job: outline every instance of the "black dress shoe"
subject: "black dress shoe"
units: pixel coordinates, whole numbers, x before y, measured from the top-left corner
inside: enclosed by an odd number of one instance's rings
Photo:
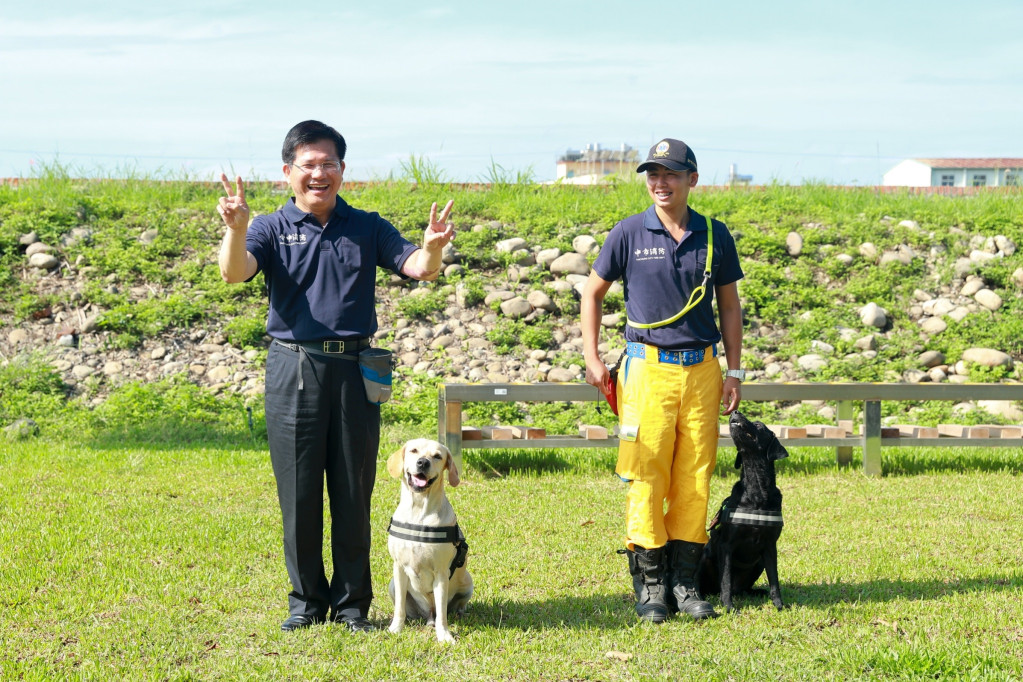
[[[324,622],[324,618],[304,615],[291,615],[281,624],[281,630],[285,632],[289,632],[307,627]]]
[[[334,621],[341,623],[351,632],[370,632],[378,629],[367,618],[359,616],[341,616]]]

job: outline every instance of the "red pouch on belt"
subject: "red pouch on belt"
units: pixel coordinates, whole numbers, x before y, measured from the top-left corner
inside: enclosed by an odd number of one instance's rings
[[[617,416],[618,414],[618,410],[616,384],[616,376],[609,375],[603,387],[603,392],[613,414]],[[616,371],[611,374],[616,375]]]

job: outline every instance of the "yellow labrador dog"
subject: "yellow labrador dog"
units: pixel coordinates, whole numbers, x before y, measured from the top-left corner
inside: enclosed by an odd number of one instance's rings
[[[436,441],[425,439],[412,439],[388,458],[387,469],[389,474],[400,479],[402,484],[400,501],[389,526],[388,550],[393,560],[393,577],[387,589],[395,605],[393,618],[389,628],[392,633],[400,632],[407,617],[424,619],[435,627],[437,640],[451,644],[455,640],[448,627],[448,614],[462,614],[473,592],[473,581],[464,564],[468,547],[456,522],[455,513],[444,492],[443,473],[447,472],[448,482],[453,487],[458,485],[460,472],[447,447]]]

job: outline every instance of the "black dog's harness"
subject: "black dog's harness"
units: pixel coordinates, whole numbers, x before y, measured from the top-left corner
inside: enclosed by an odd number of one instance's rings
[[[710,523],[710,528],[713,529],[725,524],[776,527],[784,526],[781,510],[762,510],[740,507],[731,510],[725,502]]]
[[[397,521],[391,518],[388,528],[388,533],[392,536],[407,541],[425,543],[451,543],[455,545],[456,553],[451,563],[449,579],[453,575],[456,569],[465,565],[467,554],[469,547],[461,530],[458,525],[438,527],[411,524]]]

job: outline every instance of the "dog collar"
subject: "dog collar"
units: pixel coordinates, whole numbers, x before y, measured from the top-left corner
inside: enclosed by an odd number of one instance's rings
[[[760,510],[740,507],[732,510],[723,505],[711,524],[712,528],[722,524],[780,527],[784,525],[781,511],[767,510]]]

